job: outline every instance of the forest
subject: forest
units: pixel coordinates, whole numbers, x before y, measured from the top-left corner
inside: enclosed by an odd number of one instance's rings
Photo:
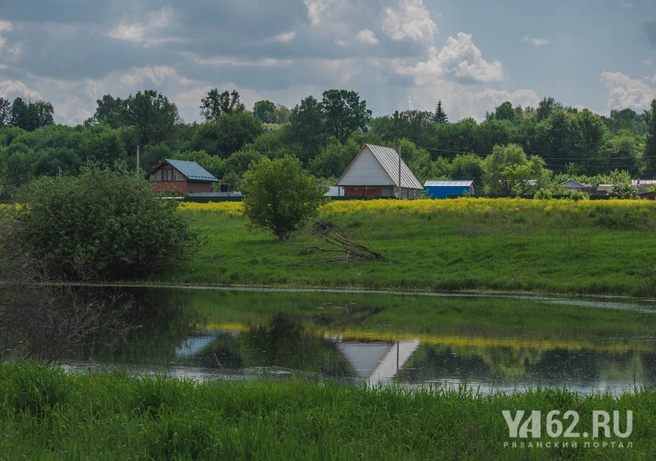
[[[431,179],[473,179],[487,194],[505,195],[522,192],[497,190],[500,178],[540,179],[543,187],[557,188],[558,183],[570,178],[593,185],[616,182],[620,178],[653,178],[656,174],[656,99],[652,101],[650,109],[640,113],[628,108],[600,116],[588,110],[567,106],[549,97],[542,99],[537,107],[520,107],[506,101],[487,114],[481,123],[470,117],[451,122],[440,100],[433,111],[408,110],[375,117],[356,91],[331,89],[323,92],[321,100],[309,95],[291,109],[267,100],[256,101],[251,110],[247,109],[236,90],[222,92],[214,88],[198,103],[203,122],[186,123],[180,118],[175,104],[157,90],[143,90],[122,99],[108,94],[99,99],[93,116],[77,127],[54,124],[54,108],[49,101],[0,98],[0,199],[15,199],[22,186],[41,176],[77,175],[86,162],[98,162],[113,168],[137,169],[137,150],[140,154],[139,166],[145,174],[166,158],[196,161],[222,181],[232,184],[233,190],[238,190],[250,163],[263,157],[280,158],[289,155],[297,157],[308,171],[332,185],[339,178],[365,142],[400,148],[403,158],[421,182]]]

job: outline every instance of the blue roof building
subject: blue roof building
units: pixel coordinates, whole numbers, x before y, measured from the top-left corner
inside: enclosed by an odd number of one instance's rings
[[[476,196],[476,188],[473,180],[431,180],[424,183],[424,188],[429,198],[440,199],[444,199],[450,196]]]

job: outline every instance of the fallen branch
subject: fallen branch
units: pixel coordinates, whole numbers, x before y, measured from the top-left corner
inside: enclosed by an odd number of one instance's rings
[[[325,244],[330,245],[327,247],[319,244],[307,245],[302,245],[309,250],[315,250],[328,253],[342,253],[344,257],[323,259],[326,262],[348,262],[359,259],[368,259],[379,260],[384,259],[382,254],[348,237],[341,229],[331,222],[327,222],[311,219],[313,224],[308,233],[312,236],[320,240]]]

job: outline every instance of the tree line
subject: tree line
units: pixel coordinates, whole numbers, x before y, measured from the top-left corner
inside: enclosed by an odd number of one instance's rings
[[[136,149],[140,147],[142,168],[149,170],[166,158],[197,161],[222,181],[232,183],[238,188],[250,164],[263,158],[276,159],[288,155],[296,157],[309,172],[331,183],[342,174],[365,142],[402,148],[402,156],[421,182],[430,179],[473,179],[490,193],[511,193],[498,188],[498,184],[522,183],[521,178],[531,175],[546,182],[570,177],[593,183],[603,182],[621,170],[629,177],[655,177],[656,170],[656,100],[641,115],[632,109],[614,110],[607,117],[564,105],[550,97],[544,98],[535,108],[515,106],[506,101],[487,114],[481,123],[469,117],[451,123],[440,100],[433,111],[405,110],[375,118],[357,92],[335,89],[324,91],[320,100],[309,95],[291,109],[267,100],[257,101],[251,110],[246,108],[236,90],[222,92],[213,88],[199,103],[200,123],[184,123],[179,116],[176,105],[156,90],[143,90],[124,98],[105,95],[99,99],[93,116],[76,127],[53,124],[54,107],[48,102],[17,99],[11,102],[0,97],[0,194],[9,197],[20,187],[41,176],[77,175],[84,164],[98,162],[113,168],[136,168]]]

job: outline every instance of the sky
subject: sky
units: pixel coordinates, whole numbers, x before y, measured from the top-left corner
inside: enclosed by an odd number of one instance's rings
[[[267,99],[292,108],[310,94],[320,100],[325,89],[356,90],[376,117],[407,109],[434,110],[439,99],[452,123],[468,116],[480,120],[504,101],[536,107],[541,99],[549,96],[566,105],[608,115],[611,109],[631,108],[642,113],[656,97],[656,0],[365,0],[190,0],[173,2],[161,0],[19,0],[0,2],[0,97],[12,100],[17,96],[50,101],[54,105],[56,122],[75,126],[94,114],[97,100],[106,94],[122,98],[146,89],[156,89],[174,101],[184,122],[201,121],[199,102],[212,89],[240,91],[242,101],[249,110],[257,100]]]

